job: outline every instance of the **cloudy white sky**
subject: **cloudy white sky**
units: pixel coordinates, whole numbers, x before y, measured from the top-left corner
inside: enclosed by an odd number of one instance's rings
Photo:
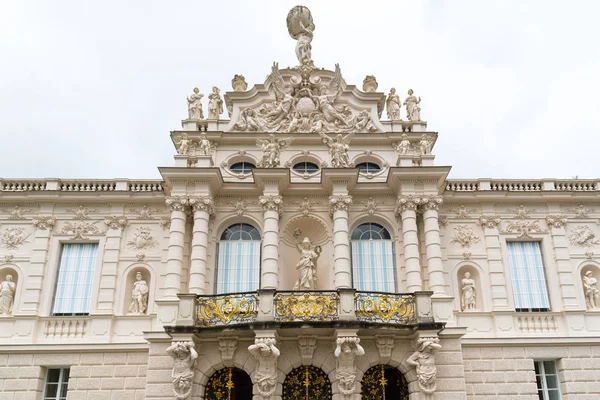
[[[229,91],[232,75],[242,73],[250,84],[263,82],[274,60],[282,66],[295,65],[294,41],[288,35],[284,19],[297,0],[243,1],[121,1],[39,1],[3,0],[0,9],[0,177],[128,178],[160,178],[157,167],[173,165],[169,132],[180,128],[180,120],[187,116],[185,97],[197,85],[205,95],[213,85]],[[438,1],[338,1],[308,0],[301,2],[311,9],[316,26],[312,55],[317,66],[331,68],[339,62],[346,82],[360,86],[365,75],[374,74],[382,91],[394,86],[404,94],[409,87],[422,97],[422,116],[440,136],[435,149],[437,165],[452,165],[451,178],[492,178],[600,177],[600,30],[598,1],[464,1],[460,0]]]

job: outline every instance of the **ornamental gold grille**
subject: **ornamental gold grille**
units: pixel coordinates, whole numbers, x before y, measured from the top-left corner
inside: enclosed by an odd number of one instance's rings
[[[330,321],[337,320],[339,314],[338,310],[339,296],[336,292],[303,292],[298,291],[292,292],[277,293],[274,298],[275,308],[275,320],[284,322],[307,321]]]
[[[232,294],[216,296],[199,297],[197,301],[198,302],[197,317],[197,325],[203,327],[247,323],[254,322],[258,313],[257,309],[258,305],[258,296],[254,293],[242,293],[238,294]]]
[[[223,368],[212,375],[206,384],[204,398],[206,400],[252,400],[252,384],[250,376],[245,371],[235,368]]]
[[[332,394],[331,383],[327,375],[324,371],[317,367],[307,365],[292,370],[286,377],[283,386],[283,400],[332,400]]]
[[[363,400],[409,400],[408,384],[400,371],[395,368],[383,364],[379,364],[372,367],[366,371],[361,382]]]
[[[363,291],[355,294],[356,315],[358,320],[370,322],[401,324],[412,324],[416,323],[415,301],[415,296],[410,294],[405,295],[401,294],[367,293]]]

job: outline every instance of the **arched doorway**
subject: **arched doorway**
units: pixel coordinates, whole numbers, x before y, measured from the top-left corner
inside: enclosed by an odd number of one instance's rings
[[[303,366],[295,369],[288,373],[283,384],[283,400],[332,400],[332,392],[331,383],[327,374],[320,368],[312,366]]]
[[[236,368],[223,368],[212,375],[206,384],[204,396],[204,400],[251,400],[253,387],[250,376],[243,370]]]
[[[368,369],[365,373],[361,381],[362,391],[362,400],[409,400],[408,385],[402,373],[396,368],[383,364],[379,364]]]

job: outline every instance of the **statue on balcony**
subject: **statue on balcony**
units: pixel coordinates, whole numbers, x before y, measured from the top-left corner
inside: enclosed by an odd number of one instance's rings
[[[8,316],[12,315],[13,304],[16,285],[13,281],[12,275],[8,274],[5,279],[6,280],[0,283],[0,315],[4,315]]]
[[[598,299],[600,296],[600,291],[597,286],[597,279],[593,275],[592,271],[587,271],[584,276],[583,279],[586,301],[588,309],[597,309],[599,304]]]
[[[256,145],[261,148],[263,152],[263,158],[259,161],[258,166],[262,168],[274,168],[280,166],[280,152],[289,146],[293,138],[280,139],[276,139],[274,134],[270,134],[268,140],[260,139],[256,140]]]
[[[311,52],[312,47],[311,44],[315,27],[310,10],[304,6],[296,6],[289,11],[287,18],[287,25],[290,36],[297,41],[296,48],[296,55],[301,65],[312,65]]]
[[[322,251],[321,246],[313,246],[309,238],[305,237],[303,241],[299,243],[298,239],[301,234],[301,230],[297,229],[294,232],[294,236],[296,240],[296,246],[300,253],[300,259],[296,267],[299,272],[299,277],[294,286],[294,290],[312,290],[317,289],[317,276],[316,272],[317,268],[317,261]]]
[[[393,121],[397,120],[401,120],[401,115],[400,111],[401,109],[401,104],[400,97],[396,93],[396,89],[392,87],[386,101],[386,107],[388,118]]]
[[[141,272],[136,272],[136,280],[133,285],[132,290],[132,297],[131,302],[129,308],[129,312],[133,314],[145,314],[147,309],[149,288],[147,282],[143,278]]]
[[[401,135],[401,140],[394,148],[397,154],[400,156],[409,154],[411,148],[411,144],[406,133]]]
[[[353,136],[353,133],[350,133],[345,136],[341,134],[337,134],[335,139],[330,138],[329,136],[322,133],[319,133],[323,141],[328,147],[331,158],[331,166],[334,168],[344,168],[351,167],[348,154],[349,147],[349,143]]]
[[[200,138],[198,146],[203,155],[212,155],[213,152],[215,147],[207,138],[206,133],[201,133]]]
[[[475,309],[476,307],[475,281],[471,278],[471,274],[468,272],[466,272],[461,282],[462,284],[462,288],[461,307],[462,311]]]
[[[189,97],[187,97],[188,107],[188,119],[193,120],[199,120],[204,118],[202,106],[202,99],[204,95],[200,93],[197,87],[193,89],[194,93]]]
[[[428,394],[433,394],[436,390],[436,381],[437,370],[435,364],[435,359],[433,353],[434,350],[438,350],[442,347],[439,343],[439,338],[418,338],[417,343],[418,348],[406,361],[406,363],[416,368],[417,380],[422,392]]]
[[[340,392],[344,395],[352,395],[355,391],[356,369],[354,362],[356,355],[365,355],[365,350],[360,344],[360,338],[356,337],[339,337],[336,342],[337,346],[334,353],[337,360],[336,376],[339,381]]]
[[[219,119],[219,117],[223,112],[223,101],[220,95],[220,90],[216,87],[212,87],[212,93],[208,95],[209,100],[208,111],[208,119]]]
[[[175,397],[178,400],[183,400],[188,398],[191,394],[194,375],[194,366],[195,362],[198,357],[198,353],[195,351],[193,342],[174,342],[170,347],[166,349],[167,354],[173,358],[173,367],[172,374]]]
[[[414,93],[412,89],[409,89],[408,96],[405,100],[404,104],[406,107],[408,121],[421,121],[420,113],[420,109],[419,105],[421,101],[420,97],[418,98],[412,94]]]
[[[254,381],[260,395],[266,397],[271,396],[275,391],[277,384],[277,359],[281,353],[275,346],[275,338],[255,338],[255,344],[248,346],[249,352],[256,358],[258,365],[254,372]]]
[[[192,145],[192,140],[188,139],[187,133],[183,133],[181,139],[175,143],[178,147],[177,146],[177,151],[179,155],[188,155],[190,152],[190,148]]]

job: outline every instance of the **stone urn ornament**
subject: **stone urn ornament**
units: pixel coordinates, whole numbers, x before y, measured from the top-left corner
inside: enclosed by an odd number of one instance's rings
[[[363,91],[369,93],[377,92],[376,91],[378,87],[378,83],[376,80],[375,76],[371,75],[367,75],[363,81]]]
[[[232,87],[235,92],[242,92],[246,91],[248,86],[245,80],[245,77],[242,75],[235,74],[232,80]]]

